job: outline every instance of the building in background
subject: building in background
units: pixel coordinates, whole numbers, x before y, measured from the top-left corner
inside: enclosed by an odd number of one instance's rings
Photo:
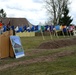
[[[11,27],[12,25],[16,27],[19,26],[24,26],[29,27],[27,26],[32,26],[32,24],[25,18],[0,18],[0,19],[4,25],[10,24]],[[10,23],[9,24],[9,22],[10,22]]]

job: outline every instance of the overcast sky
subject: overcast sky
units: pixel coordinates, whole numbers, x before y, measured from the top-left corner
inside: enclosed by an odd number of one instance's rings
[[[46,11],[45,10],[43,6],[44,2],[43,4],[43,0],[0,0],[0,9],[3,8],[7,15],[7,17],[16,17],[20,18],[18,17],[25,18],[31,23],[35,25],[40,23],[38,22],[44,23],[47,19]],[[70,17],[71,15],[73,19],[73,23],[76,24],[76,7],[75,9],[76,4],[76,0],[72,0],[72,2],[70,6]]]

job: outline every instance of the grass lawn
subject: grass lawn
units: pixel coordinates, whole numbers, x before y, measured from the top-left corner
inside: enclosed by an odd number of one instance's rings
[[[25,57],[19,58],[20,59],[11,58],[1,59],[0,62],[0,67],[5,67],[6,65],[7,68],[2,69],[4,70],[0,70],[0,75],[76,75],[76,45],[65,47],[57,49],[52,49],[46,50],[48,49],[40,50],[39,50],[35,48],[40,45],[40,43],[48,41],[52,40],[51,39],[50,37],[45,37],[45,40],[42,40],[42,37],[33,37],[29,38],[30,37],[26,38],[21,38],[22,45],[24,49],[25,53]],[[19,64],[14,66],[8,67],[7,67],[9,64],[13,65],[13,63],[16,63],[23,62],[26,61],[26,63]],[[70,52],[73,51],[73,53],[65,55],[58,56],[59,53],[66,53]],[[63,38],[65,37],[60,37],[58,38],[54,37],[53,40],[61,39],[65,39],[68,37]],[[51,58],[50,60],[46,60],[48,59],[47,57]],[[52,59],[51,61],[53,55],[54,57],[53,61]],[[32,61],[30,63],[30,60],[34,60]],[[43,60],[40,59],[43,58]],[[70,38],[72,38],[71,36]]]

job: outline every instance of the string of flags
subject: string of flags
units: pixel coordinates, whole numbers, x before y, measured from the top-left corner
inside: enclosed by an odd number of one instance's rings
[[[71,26],[64,26],[64,25],[55,25],[55,26],[54,25],[45,25],[45,26],[37,25],[35,26],[35,25],[32,25],[32,26],[26,27],[26,25],[23,26],[18,26],[16,27],[12,25],[12,26],[10,26],[8,27],[7,25],[2,25],[0,24],[0,34],[2,34],[4,32],[8,31],[8,30],[14,30],[14,32],[16,32],[16,33],[20,33],[20,32],[40,32],[44,41],[45,40],[43,32],[49,32],[51,39],[53,39],[53,37],[52,36],[54,35],[54,36],[57,36],[57,38],[59,38],[58,33],[57,32],[61,31],[64,37],[65,37],[65,32],[66,34],[71,36],[71,34],[73,32],[73,30],[75,30],[75,26],[74,25],[71,25]],[[54,34],[52,35],[52,34]]]
[[[63,32],[69,31],[70,32],[74,30],[75,28],[75,26],[64,26],[60,25],[62,26],[58,25],[54,26],[52,25],[48,26],[50,25],[41,26],[39,25],[35,26],[33,25],[30,27],[26,27],[26,25],[24,26],[18,26],[15,28],[14,26],[10,26],[10,29],[14,30],[18,33],[19,32],[25,32],[23,31],[32,32],[40,32],[42,29],[42,32],[46,31],[50,31],[50,32],[54,31],[59,32],[57,31],[62,31],[63,29]],[[7,27],[8,26],[4,25],[3,26],[3,32],[7,31]],[[2,26],[3,25],[0,25],[1,28]]]

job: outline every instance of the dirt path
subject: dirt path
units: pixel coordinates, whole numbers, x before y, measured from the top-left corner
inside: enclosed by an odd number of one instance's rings
[[[17,62],[12,63],[10,64],[6,64],[2,66],[0,66],[0,71],[6,69],[18,66],[19,65],[27,64],[25,65],[33,63],[40,62],[50,61],[50,62],[55,60],[59,57],[67,56],[71,55],[75,53],[74,51],[68,51],[70,52],[67,51],[63,51],[65,52],[54,53],[56,54],[45,56],[41,56],[37,58],[35,58],[28,60]]]

